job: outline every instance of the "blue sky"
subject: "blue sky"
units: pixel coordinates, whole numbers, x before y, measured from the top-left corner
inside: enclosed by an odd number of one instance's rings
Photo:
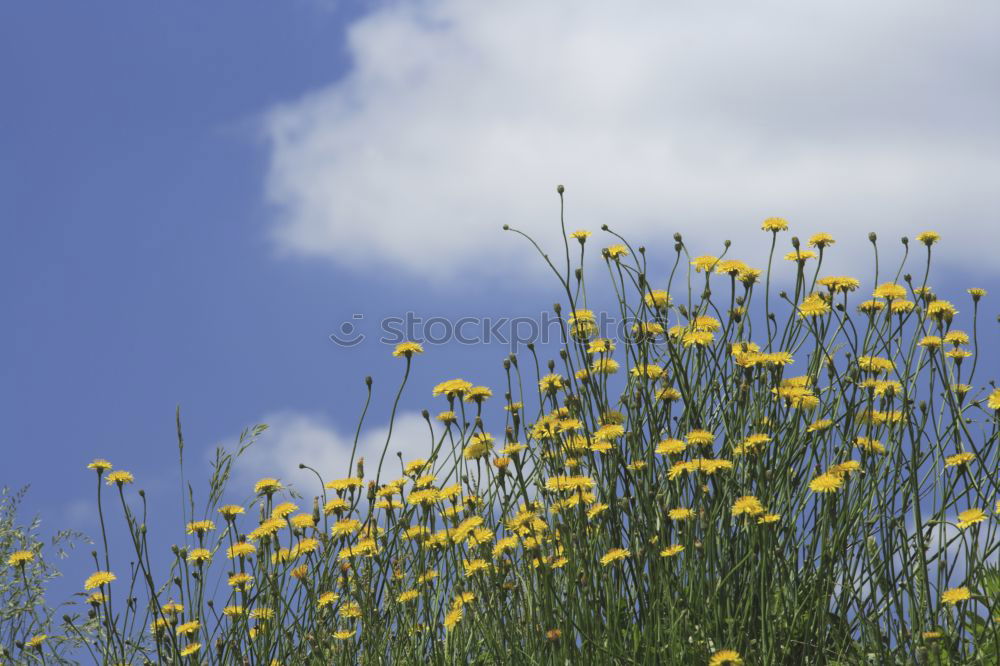
[[[174,406],[181,404],[192,472],[212,448],[260,420],[278,424],[254,465],[262,469],[313,453],[335,467],[362,403],[364,375],[376,377],[375,428],[383,424],[402,366],[371,338],[355,348],[340,348],[327,337],[358,312],[369,337],[382,317],[413,311],[424,316],[532,316],[559,297],[553,280],[527,287],[542,272],[530,248],[498,229],[507,221],[552,241],[557,230],[556,182],[567,183],[572,227],[620,227],[638,241],[665,248],[676,229],[708,253],[731,236],[747,259],[758,259],[768,243],[757,229],[763,216],[784,215],[804,237],[818,230],[837,234],[844,269],[869,265],[855,258],[872,228],[888,239],[936,227],[944,233],[938,292],[960,302],[966,286],[996,286],[995,262],[977,264],[1000,242],[998,53],[995,6],[972,2],[961,15],[936,2],[863,11],[852,3],[811,16],[771,2],[759,12],[654,8],[608,12],[597,2],[556,9],[515,2],[492,6],[447,2],[328,3],[296,0],[287,2],[123,3],[8,4],[0,21],[0,211],[6,248],[0,290],[5,316],[0,341],[5,353],[0,394],[6,443],[2,485],[32,484],[27,510],[41,513],[48,527],[93,530],[92,480],[83,465],[98,455],[134,472],[153,500],[176,505]],[[434,382],[457,375],[496,385],[505,348],[450,344],[420,359],[402,408],[414,433]],[[84,557],[67,563],[68,591],[89,567]],[[995,306],[985,306],[981,332],[996,341]],[[962,245],[970,233],[983,242]]]

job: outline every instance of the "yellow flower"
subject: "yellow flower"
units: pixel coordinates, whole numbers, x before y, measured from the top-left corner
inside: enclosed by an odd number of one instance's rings
[[[227,519],[231,519],[238,515],[245,513],[245,508],[239,505],[230,504],[219,507],[218,512]]]
[[[744,662],[738,652],[728,649],[724,649],[715,652],[711,657],[707,666],[742,666]]]
[[[298,510],[299,507],[293,502],[283,502],[273,507],[271,513],[271,518],[278,519],[283,519]]]
[[[590,371],[596,374],[606,374],[608,375],[616,373],[619,369],[619,363],[610,358],[597,358],[591,364]]]
[[[971,596],[970,590],[966,587],[961,587],[947,589],[942,595],[942,603],[953,605],[961,601],[969,600]]]
[[[620,244],[615,244],[604,249],[604,251],[609,257],[613,259],[617,259],[623,256],[629,255],[628,249],[624,245]]]
[[[468,578],[482,571],[488,571],[490,567],[489,562],[483,559],[478,558],[473,560],[462,560],[462,567],[465,571],[465,577]]]
[[[492,391],[488,387],[482,386],[473,386],[464,397],[464,402],[474,402],[481,403],[488,398],[492,396]]]
[[[671,299],[670,294],[664,290],[651,290],[644,295],[644,301],[648,307],[663,309],[670,305]]]
[[[315,526],[315,521],[311,513],[300,513],[290,518],[289,521],[293,527],[304,529]]]
[[[987,404],[988,408],[995,410],[1000,410],[1000,388],[996,388],[989,395],[987,400]]]
[[[454,607],[446,615],[444,619],[444,625],[447,631],[451,631],[463,617],[463,607]]]
[[[363,484],[362,478],[354,477],[347,478],[332,480],[323,485],[325,488],[337,491],[340,491],[353,488],[360,488]]]
[[[353,601],[346,601],[341,606],[338,612],[340,616],[346,619],[357,618],[362,617],[362,611],[359,605]]]
[[[112,469],[112,464],[108,461],[104,459],[96,459],[87,465],[88,470],[89,469],[95,470],[101,473],[104,471]]]
[[[745,514],[749,516],[754,516],[765,513],[765,509],[759,499],[751,495],[747,495],[738,498],[734,503],[731,510],[734,516]]]
[[[592,235],[591,231],[583,230],[577,230],[570,233],[569,236],[578,240],[582,243]]]
[[[835,239],[828,233],[818,233],[811,236],[808,241],[808,245],[822,249],[835,243]]]
[[[493,436],[487,433],[476,433],[470,438],[470,442],[463,450],[463,457],[467,460],[473,460],[485,457],[488,455],[493,445]]]
[[[339,595],[329,591],[327,591],[320,595],[317,599],[317,607],[322,608],[333,603],[339,599]]]
[[[223,614],[228,617],[234,617],[243,615],[245,611],[244,607],[239,605],[230,605],[223,608]]]
[[[972,296],[974,301],[977,301],[981,298],[987,295],[987,291],[982,288],[971,288],[966,291]]]
[[[25,648],[35,648],[40,646],[47,638],[47,634],[37,634],[28,639],[24,644]]]
[[[957,347],[958,346],[968,344],[970,341],[968,334],[963,331],[953,329],[946,334],[943,339],[944,342],[952,344]]]
[[[962,452],[945,458],[945,466],[948,467],[965,465],[975,459],[975,454],[968,452]]]
[[[543,392],[553,393],[565,387],[565,380],[560,374],[548,374],[541,378],[538,385]]]
[[[254,487],[254,492],[257,494],[265,494],[270,495],[282,489],[282,485],[276,478],[263,478],[256,483]]]
[[[927,315],[933,319],[946,322],[951,322],[953,318],[958,312],[956,308],[949,302],[944,300],[935,300],[928,304],[927,309]]]
[[[807,317],[818,316],[829,313],[831,310],[829,303],[817,292],[806,297],[798,307],[800,317]]]
[[[816,258],[817,254],[810,250],[797,250],[792,252],[787,253],[784,257],[784,260],[804,262],[807,260]]]
[[[760,524],[770,524],[776,522],[781,519],[781,514],[766,513],[758,518],[757,523]]]
[[[895,368],[894,364],[891,360],[875,356],[862,356],[857,358],[858,367],[863,371],[876,374],[881,373],[887,373],[892,372]]]
[[[924,231],[917,235],[916,238],[918,241],[924,244],[929,247],[940,239],[940,235],[936,232],[932,231]]]
[[[826,430],[833,426],[833,421],[829,419],[819,419],[814,422],[807,427],[807,432],[821,432]]]
[[[847,276],[829,276],[817,280],[818,284],[825,287],[832,292],[839,291],[845,293],[850,291],[854,291],[860,287],[860,281],[855,278]]]
[[[686,435],[686,439],[689,445],[696,446],[706,446],[712,444],[714,441],[714,434],[709,431],[701,429],[696,429],[691,431]]]
[[[843,476],[829,473],[824,473],[812,479],[809,484],[810,491],[821,493],[833,492],[839,489],[843,483]]]
[[[699,346],[707,346],[714,340],[714,336],[711,332],[705,331],[691,331],[684,333],[682,339],[682,343],[684,347]]]
[[[788,225],[785,219],[778,217],[771,217],[764,220],[761,226],[761,230],[776,232],[788,230]]]
[[[124,484],[130,484],[134,482],[134,476],[129,472],[120,470],[112,472],[107,476],[106,481],[107,485],[118,484],[120,486]]]
[[[667,439],[660,442],[654,451],[658,454],[669,454],[667,455],[677,454],[683,452],[687,445],[682,441],[678,439]]]
[[[392,354],[395,357],[404,356],[409,359],[416,353],[423,353],[423,347],[419,343],[410,341],[405,341],[397,344]]]
[[[240,542],[235,544],[227,549],[227,557],[233,559],[236,557],[244,557],[252,554],[256,551],[256,547],[253,544],[245,542]]]
[[[179,636],[197,632],[200,627],[200,621],[196,619],[185,623],[179,624],[176,628],[176,634]]]
[[[446,424],[455,423],[457,420],[456,414],[452,411],[442,411],[436,416],[436,420]]]
[[[185,656],[189,656],[199,651],[201,647],[201,643],[197,642],[194,642],[181,649],[179,654],[183,657]]]
[[[190,562],[201,564],[211,559],[212,553],[208,549],[202,548],[195,548],[188,552],[187,560]]]
[[[870,453],[885,454],[886,450],[879,440],[861,436],[858,436],[855,441],[855,445],[859,448]]]
[[[967,528],[986,519],[986,514],[982,509],[976,508],[972,508],[961,512],[957,516],[958,520],[956,524],[958,528],[963,529]]]
[[[200,535],[207,531],[215,530],[215,525],[213,521],[209,520],[201,520],[199,521],[193,521],[188,523],[186,527],[186,534],[196,534]]]
[[[85,590],[101,587],[116,580],[116,576],[112,572],[104,571],[98,571],[87,578],[84,584]]]
[[[338,630],[332,634],[334,638],[338,640],[345,641],[355,636],[357,630]]]
[[[671,557],[678,554],[684,550],[684,545],[675,544],[667,547],[660,551],[660,555],[663,557]]]
[[[244,572],[238,572],[228,577],[228,585],[232,587],[246,587],[252,585],[253,581],[253,577],[249,574]]]
[[[338,537],[348,536],[360,530],[362,523],[356,519],[343,519],[336,522],[331,528],[331,536]]]
[[[28,550],[19,550],[14,552],[7,558],[7,564],[9,567],[22,566],[33,561],[35,558],[35,552]]]
[[[697,272],[709,272],[719,261],[718,257],[710,255],[704,255],[697,257],[691,261],[691,265],[694,266]]]
[[[432,390],[432,396],[444,395],[449,399],[456,396],[460,397],[473,386],[470,382],[460,379],[452,379],[437,384]]]
[[[933,350],[941,346],[942,344],[942,338],[938,336],[931,335],[922,337],[918,343],[919,345]]]
[[[903,299],[906,295],[906,289],[901,285],[889,282],[880,285],[874,290],[873,295],[876,298],[883,298],[888,300],[895,299]]]
[[[630,550],[619,548],[611,548],[605,555],[600,558],[600,564],[606,567],[616,561],[623,560],[631,556]]]

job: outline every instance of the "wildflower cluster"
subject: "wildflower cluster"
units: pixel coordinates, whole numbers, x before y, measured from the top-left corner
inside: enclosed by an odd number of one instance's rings
[[[822,232],[782,255],[788,261],[765,271],[725,255],[692,257],[678,234],[673,265],[647,267],[645,252],[618,238],[601,252],[622,316],[638,322],[624,342],[599,338],[583,277],[589,231],[567,233],[566,270],[553,269],[561,286],[564,341],[555,361],[512,355],[503,361],[505,383],[497,389],[452,377],[424,390],[440,411],[430,425],[426,456],[416,461],[383,456],[371,477],[360,460],[343,477],[321,481],[303,508],[276,477],[259,480],[248,503],[220,505],[226,475],[214,476],[209,513],[191,518],[168,577],[157,577],[144,551],[145,517],[133,508],[132,475],[94,460],[99,489],[117,494],[136,547],[134,571],[126,575],[126,558],[107,555],[83,586],[103,633],[99,644],[105,661],[171,663],[609,663],[730,664],[911,663],[933,652],[942,660],[989,663],[1000,647],[1000,576],[994,568],[998,553],[1000,389],[976,387],[978,311],[986,290],[974,289],[968,308],[937,298],[927,281],[935,233],[916,236],[927,252],[927,267],[919,281],[899,270],[890,280],[823,275],[823,259],[836,239]],[[419,344],[406,342],[393,352],[406,367],[423,361]],[[775,247],[788,222],[772,217],[762,224]],[[133,587],[146,589],[138,604],[123,597]],[[569,238],[580,251],[579,264],[571,266]],[[776,295],[771,283],[781,279],[790,286]],[[140,620],[143,635],[128,632]]]

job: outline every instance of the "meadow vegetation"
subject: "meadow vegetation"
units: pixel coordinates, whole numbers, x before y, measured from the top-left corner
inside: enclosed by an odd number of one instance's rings
[[[262,429],[248,430],[236,451],[219,450],[207,492],[185,492],[186,534],[177,534],[168,570],[153,570],[147,532],[164,529],[130,473],[98,458],[89,465],[103,521],[125,521],[130,547],[108,551],[106,535],[95,535],[94,573],[82,585],[82,609],[57,622],[19,601],[22,613],[0,615],[3,663],[42,663],[56,638],[79,641],[95,662],[113,664],[789,664],[1000,664],[1000,487],[1000,389],[976,378],[983,288],[939,296],[930,284],[931,259],[939,234],[927,231],[902,242],[903,261],[887,268],[872,234],[872,272],[863,278],[825,273],[824,257],[835,250],[835,238],[823,232],[799,242],[779,217],[761,224],[772,245],[765,269],[731,257],[728,241],[717,256],[693,256],[678,234],[671,264],[647,265],[646,252],[604,227],[612,242],[598,244],[590,232],[562,230],[566,245],[553,255],[538,250],[556,278],[563,342],[550,361],[534,346],[502,360],[506,383],[492,388],[445,376],[437,386],[407,386],[412,364],[435,362],[416,341],[396,346],[402,377],[392,415],[404,390],[420,391],[428,398],[426,455],[414,460],[398,457],[391,436],[380,459],[349,459],[341,470],[315,470],[316,484],[293,495],[282,478],[261,478],[253,488],[230,487],[231,465]],[[630,325],[623,339],[601,337],[586,282],[605,279],[617,298],[605,306]],[[4,540],[4,591],[37,567],[36,548]],[[584,256],[599,251],[607,274],[584,275]]]

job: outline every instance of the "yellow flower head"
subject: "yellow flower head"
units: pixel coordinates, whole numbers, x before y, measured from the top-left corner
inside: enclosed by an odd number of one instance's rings
[[[270,495],[282,489],[283,487],[279,480],[273,478],[262,478],[254,485],[254,492],[257,494],[263,494]]]
[[[940,235],[936,232],[932,231],[926,231],[919,233],[916,237],[917,241],[922,243],[929,247],[940,239]]]
[[[600,558],[600,564],[605,567],[617,561],[623,560],[631,556],[630,550],[619,548],[611,548],[605,555]]]
[[[961,601],[965,601],[971,599],[971,594],[969,588],[962,586],[964,587],[953,588],[947,589],[942,595],[942,602],[951,605],[955,605]]]
[[[23,566],[28,563],[32,562],[35,558],[35,553],[30,550],[19,550],[14,552],[7,558],[7,565],[10,567],[14,567]]]
[[[88,590],[100,587],[108,584],[116,580],[116,576],[112,572],[102,571],[98,571],[87,578],[84,584],[85,590]]]
[[[120,470],[109,473],[106,478],[106,482],[108,485],[117,484],[120,486],[124,484],[130,484],[134,482],[134,476],[129,472]]]
[[[739,497],[732,506],[732,512],[733,516],[745,515],[754,516],[765,513],[765,509],[759,499],[751,495]]]
[[[835,243],[835,239],[828,233],[818,233],[811,236],[808,241],[808,245],[817,248],[822,249]]]
[[[788,229],[788,225],[785,219],[778,217],[771,217],[764,220],[761,226],[761,230],[774,232],[785,231]]]
[[[404,341],[397,344],[393,352],[393,357],[405,356],[406,358],[410,358],[415,354],[423,353],[423,347],[419,343],[410,341]]]
[[[843,476],[838,474],[824,473],[812,479],[809,484],[810,491],[819,493],[827,493],[836,491],[843,485]]]
[[[708,663],[708,666],[742,666],[744,662],[738,652],[728,649],[725,649],[714,652]]]
[[[628,250],[625,245],[619,244],[615,244],[604,249],[604,254],[611,258],[616,260],[624,256],[628,256],[629,254]]]
[[[957,527],[964,529],[983,521],[986,519],[986,514],[982,509],[976,508],[972,508],[961,512],[958,514]]]

